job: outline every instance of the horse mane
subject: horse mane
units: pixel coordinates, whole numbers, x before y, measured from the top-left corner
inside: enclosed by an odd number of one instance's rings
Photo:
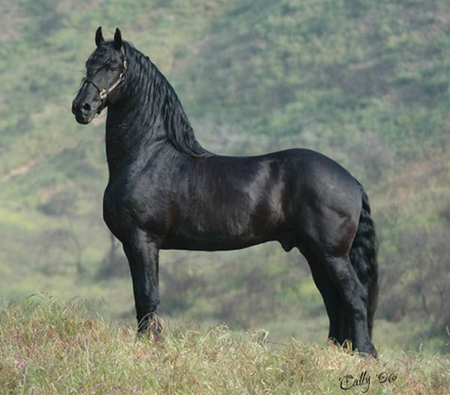
[[[194,131],[178,97],[173,88],[164,76],[150,60],[150,59],[135,48],[129,42],[123,42],[128,68],[125,73],[125,80],[131,79],[128,84],[135,93],[128,96],[128,100],[133,102],[133,106],[145,106],[148,113],[146,119],[160,115],[162,119],[165,130],[167,140],[174,148],[183,154],[190,157],[206,157],[214,155],[203,148],[195,138]],[[144,94],[138,94],[136,89],[143,90]]]

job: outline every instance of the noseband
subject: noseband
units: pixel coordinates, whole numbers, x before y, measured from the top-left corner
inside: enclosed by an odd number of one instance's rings
[[[85,79],[84,83],[87,83],[93,85],[97,90],[99,94],[99,96],[102,101],[106,100],[107,96],[115,89],[117,88],[124,79],[124,73],[127,69],[128,65],[126,60],[124,60],[123,67],[124,67],[124,71],[120,74],[118,79],[111,87],[107,89],[105,88],[101,88],[92,81],[88,79]]]

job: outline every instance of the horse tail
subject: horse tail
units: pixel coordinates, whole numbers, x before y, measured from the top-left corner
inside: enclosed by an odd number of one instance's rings
[[[378,265],[377,261],[378,243],[374,223],[371,216],[371,211],[368,197],[362,185],[357,181],[362,193],[362,207],[357,232],[350,251],[350,260],[352,265],[355,270],[360,281],[363,286],[367,291],[367,318],[369,334],[371,337],[373,327],[374,315],[377,307],[379,286],[378,285]]]

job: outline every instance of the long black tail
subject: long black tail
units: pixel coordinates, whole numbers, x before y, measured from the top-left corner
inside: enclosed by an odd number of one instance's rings
[[[372,335],[374,316],[377,307],[379,286],[378,285],[378,265],[377,261],[378,243],[374,223],[371,216],[371,211],[368,197],[362,185],[358,181],[362,194],[362,210],[360,216],[358,228],[350,253],[350,259],[361,283],[367,291],[368,298],[367,303],[367,310],[368,328],[370,336]]]

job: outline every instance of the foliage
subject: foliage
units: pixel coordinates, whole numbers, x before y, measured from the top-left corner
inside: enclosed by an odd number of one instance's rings
[[[437,14],[442,12],[448,15],[448,6],[443,2],[434,2],[428,5],[387,2],[372,4],[365,2],[338,2],[330,6],[328,1],[301,1],[263,2],[258,5],[259,13],[249,6],[233,9],[212,27],[212,35],[204,52],[215,53],[214,57],[196,57],[193,61],[194,67],[187,69],[188,80],[181,85],[196,95],[196,113],[212,112],[225,122],[247,123],[249,130],[280,137],[299,134],[300,142],[305,143],[301,135],[312,129],[320,142],[319,148],[336,145],[333,135],[337,134],[340,144],[352,142],[357,135],[373,131],[393,145],[398,154],[416,152],[424,147],[416,143],[426,140],[428,145],[441,141],[448,103],[446,61],[441,62],[442,50],[430,44],[437,39],[447,41],[447,26]],[[286,110],[295,104],[295,118],[293,126]],[[274,127],[273,119],[284,113],[282,127]],[[197,75],[213,75],[215,83],[211,85],[208,78],[198,79]],[[429,18],[416,18],[411,16],[425,14]]]
[[[416,394],[420,393],[441,394],[447,389],[450,382],[450,358],[423,353],[410,354],[381,352],[379,360],[352,355],[345,350],[331,346],[307,345],[293,341],[275,345],[267,342],[267,333],[261,329],[251,333],[232,332],[225,325],[201,330],[190,327],[180,327],[167,331],[163,340],[156,343],[146,338],[136,340],[134,332],[129,327],[109,324],[88,310],[83,303],[58,304],[51,300],[40,300],[36,296],[21,303],[5,306],[0,313],[0,348],[2,355],[0,363],[0,386],[2,394],[25,394],[34,393],[57,394],[84,393],[90,394],[121,393],[138,394],[153,393],[188,394],[259,394],[263,393],[294,394],[339,393],[341,388],[349,388],[351,393]],[[355,382],[360,386],[352,387]]]

